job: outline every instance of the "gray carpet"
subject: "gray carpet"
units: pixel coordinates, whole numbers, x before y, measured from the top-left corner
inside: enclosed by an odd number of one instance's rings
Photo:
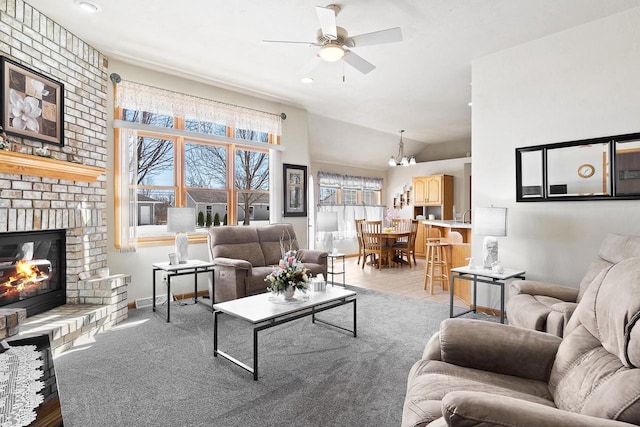
[[[312,324],[309,317],[260,332],[259,382],[253,381],[251,374],[223,359],[213,357],[213,315],[201,305],[172,306],[170,324],[149,309],[130,310],[128,320],[110,331],[97,335],[94,343],[74,349],[57,358],[55,364],[65,427],[118,426],[400,426],[407,375],[412,364],[418,360],[428,339],[448,315],[448,306],[354,287],[357,292],[358,336],[320,324]],[[247,323],[222,315],[220,319],[219,348],[249,364],[251,360],[252,329]],[[322,312],[320,317],[351,328],[352,304]],[[475,318],[496,319],[479,313]]]

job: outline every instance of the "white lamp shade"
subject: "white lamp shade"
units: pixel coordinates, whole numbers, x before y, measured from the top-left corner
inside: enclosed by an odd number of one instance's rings
[[[337,212],[318,212],[317,217],[317,231],[322,232],[331,232],[338,231],[338,217]]]
[[[173,208],[168,208],[167,219],[167,231],[170,232],[182,233],[189,232],[194,232],[195,230],[196,217],[195,208],[175,207]]]
[[[489,236],[507,236],[507,208],[493,207],[484,207],[482,208],[476,208],[472,221],[474,234]]]

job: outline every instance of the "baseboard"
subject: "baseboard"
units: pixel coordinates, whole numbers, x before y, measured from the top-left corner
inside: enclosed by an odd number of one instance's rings
[[[139,298],[134,301],[134,308],[139,308],[148,307],[153,305],[153,297],[146,297],[144,298]],[[167,297],[166,293],[161,295],[157,295],[155,299],[155,305],[158,306],[167,303]],[[169,296],[170,301],[174,301],[175,299],[173,294],[170,294]]]
[[[476,311],[482,313],[495,316],[500,316],[501,311],[497,309],[481,306],[477,306],[477,307]],[[505,315],[505,320],[506,318],[506,313]]]

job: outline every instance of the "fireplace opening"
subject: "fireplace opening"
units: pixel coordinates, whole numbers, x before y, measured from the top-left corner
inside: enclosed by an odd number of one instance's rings
[[[0,233],[0,308],[26,308],[28,317],[65,304],[66,298],[65,230],[51,230],[49,231],[39,231]]]

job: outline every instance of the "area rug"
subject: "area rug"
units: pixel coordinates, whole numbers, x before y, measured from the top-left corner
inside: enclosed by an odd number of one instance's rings
[[[261,332],[259,348],[259,381],[253,381],[251,374],[223,359],[213,357],[213,315],[201,304],[172,306],[170,323],[149,308],[129,311],[129,319],[107,332],[95,336],[95,341],[68,351],[57,358],[55,364],[65,426],[352,426],[357,425],[400,426],[408,372],[414,362],[418,360],[428,339],[448,316],[449,306],[350,286],[357,292],[357,336],[304,318]],[[219,329],[219,347],[248,364],[252,361],[252,330],[249,324],[221,314]],[[351,304],[320,313],[319,317],[350,328],[352,320]],[[477,314],[477,318],[493,320],[492,316]]]

